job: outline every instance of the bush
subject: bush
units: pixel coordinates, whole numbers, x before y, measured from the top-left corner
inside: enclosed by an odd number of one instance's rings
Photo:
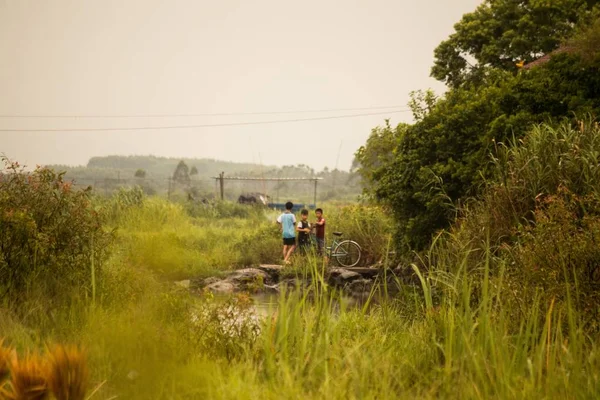
[[[390,216],[381,207],[360,205],[352,205],[338,208],[325,209],[325,215],[327,223],[326,233],[330,244],[333,237],[332,232],[339,231],[343,233],[342,239],[350,239],[356,241],[362,247],[361,263],[369,265],[386,260],[388,249],[393,251],[393,248],[389,248],[393,226]]]
[[[528,294],[519,298],[530,298],[537,290],[541,295],[545,305],[555,301],[560,304],[567,304],[569,292],[572,297],[572,301],[583,316],[588,318],[597,330],[600,317],[597,305],[600,298],[600,281],[598,275],[600,271],[600,226],[599,201],[595,198],[580,198],[567,192],[550,196],[542,202],[535,212],[536,224],[525,229],[521,246],[517,246],[516,254],[517,266],[512,273],[514,283],[519,285]],[[582,216],[580,204],[585,204],[589,207]]]
[[[487,182],[480,198],[465,205],[461,211],[462,215],[451,230],[456,239],[464,245],[468,242],[476,249],[482,249],[489,244],[495,252],[505,245],[512,245],[518,242],[525,232],[536,223],[537,215],[542,212],[547,204],[544,200],[550,196],[565,195],[570,198],[569,202],[579,201],[580,213],[591,213],[594,199],[600,198],[600,127],[591,119],[575,125],[566,120],[557,126],[546,124],[535,126],[521,139],[497,144],[496,153],[492,160],[493,168],[493,179]],[[475,251],[481,255],[482,251]]]
[[[243,234],[241,240],[239,240],[236,246],[239,252],[238,264],[244,266],[273,263],[276,263],[281,260],[281,235],[276,224],[264,222],[262,224],[251,230]]]
[[[600,253],[597,242],[600,235],[600,126],[589,120],[575,125],[567,121],[557,126],[543,124],[532,128],[521,140],[512,142],[507,145],[499,144],[494,161],[494,180],[487,183],[483,196],[463,209],[462,216],[449,232],[442,234],[422,260],[427,270],[445,268],[445,272],[456,273],[463,268],[475,274],[487,267],[493,276],[501,277],[503,269],[507,275],[506,280],[497,284],[504,285],[507,301],[511,302],[513,312],[526,312],[530,299],[537,297],[542,307],[555,302],[557,307],[566,306],[569,300],[591,326],[597,327],[600,317],[596,308],[600,290],[591,275],[600,264]],[[477,298],[479,289],[473,288]],[[571,301],[566,294],[571,293]]]
[[[73,190],[71,182],[65,182],[62,174],[46,168],[39,167],[29,174],[16,162],[3,158],[4,169],[0,177],[0,280],[0,296],[14,299],[25,290],[33,286],[49,291],[48,295],[53,295],[74,290],[85,293],[91,290],[90,260],[95,259],[97,269],[105,258],[110,236],[103,231],[101,217],[94,209],[90,200],[90,190]]]

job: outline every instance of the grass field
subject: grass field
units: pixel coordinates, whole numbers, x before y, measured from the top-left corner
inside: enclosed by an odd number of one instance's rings
[[[600,390],[600,363],[596,339],[582,328],[580,316],[571,304],[540,304],[540,297],[530,298],[525,312],[516,314],[505,298],[502,273],[490,273],[491,254],[467,272],[468,255],[451,267],[439,269],[453,273],[419,272],[421,286],[406,286],[399,296],[369,308],[346,308],[339,294],[315,282],[309,291],[285,293],[271,316],[261,321],[250,317],[252,298],[239,294],[228,300],[216,299],[210,295],[194,296],[172,284],[175,279],[214,275],[230,269],[259,262],[276,262],[280,259],[279,234],[273,221],[277,214],[230,205],[191,210],[158,198],[148,198],[112,213],[108,225],[116,230],[110,258],[102,265],[98,280],[98,300],[94,307],[87,298],[72,299],[59,308],[47,309],[44,297],[31,293],[16,312],[8,309],[0,314],[0,334],[22,354],[55,343],[81,344],[88,354],[92,399],[276,399],[497,398],[596,398]],[[330,230],[339,227],[364,243],[373,255],[382,250],[389,240],[390,223],[379,209],[370,207],[325,208]],[[311,268],[308,273],[317,274],[318,268]]]

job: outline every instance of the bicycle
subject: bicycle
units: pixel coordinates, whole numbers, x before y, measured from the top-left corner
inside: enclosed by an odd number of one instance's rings
[[[362,249],[358,243],[352,240],[346,239],[339,242],[335,237],[339,238],[344,234],[341,232],[333,232],[334,238],[331,246],[326,246],[325,248],[326,254],[329,259],[335,259],[340,266],[348,268],[356,266],[360,262]],[[314,235],[311,235],[312,240],[314,245],[316,245],[316,241]]]

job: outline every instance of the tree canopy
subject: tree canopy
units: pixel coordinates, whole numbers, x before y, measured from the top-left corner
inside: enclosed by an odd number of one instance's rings
[[[557,121],[577,115],[598,114],[600,110],[600,57],[587,54],[583,58],[581,49],[554,55],[547,62],[529,70],[523,70],[518,74],[499,67],[489,68],[476,85],[461,85],[451,88],[442,99],[423,108],[424,95],[414,96],[410,104],[416,112],[414,125],[393,127],[388,125],[374,129],[368,141],[356,154],[360,167],[357,172],[366,180],[367,194],[390,207],[397,221],[399,246],[405,250],[425,248],[437,230],[447,227],[454,220],[457,206],[470,197],[477,195],[481,186],[490,175],[490,154],[494,153],[497,143],[521,137],[532,124]],[[588,49],[596,42],[590,32],[600,31],[595,28],[577,38]],[[486,3],[483,8],[493,5],[524,2],[497,1]],[[539,50],[533,38],[528,52],[532,54]],[[498,39],[486,36],[487,42]],[[549,17],[547,25],[554,21]]]
[[[454,27],[455,31],[449,38],[441,43],[434,51],[435,61],[431,71],[432,77],[444,82],[451,87],[457,87],[467,83],[479,83],[490,67],[514,72],[518,71],[515,65],[518,61],[530,62],[557,48],[563,40],[571,35],[577,23],[589,21],[596,12],[597,0],[486,0],[474,12],[466,14]]]

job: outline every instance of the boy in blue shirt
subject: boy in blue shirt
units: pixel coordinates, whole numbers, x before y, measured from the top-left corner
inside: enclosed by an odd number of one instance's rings
[[[285,205],[286,211],[277,218],[277,222],[280,226],[282,232],[283,238],[283,251],[284,263],[289,264],[289,259],[294,250],[296,246],[296,240],[295,236],[296,228],[296,219],[294,215],[291,211],[293,208],[293,203],[288,201]]]

